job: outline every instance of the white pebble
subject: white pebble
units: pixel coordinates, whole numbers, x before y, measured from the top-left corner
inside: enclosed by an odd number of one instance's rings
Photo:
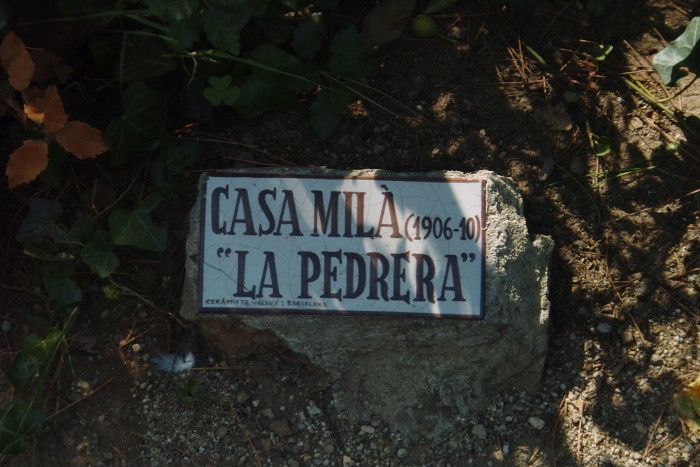
[[[540,430],[544,428],[545,424],[544,420],[538,417],[529,417],[528,421],[535,429]]]

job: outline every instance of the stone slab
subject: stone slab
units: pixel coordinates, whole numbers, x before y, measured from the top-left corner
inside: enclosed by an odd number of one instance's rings
[[[553,243],[548,236],[529,237],[522,209],[522,200],[510,180],[485,171],[468,174],[457,172],[436,172],[424,174],[401,174],[372,170],[345,172],[316,169],[281,169],[264,173],[291,176],[382,176],[435,179],[455,178],[484,181],[486,217],[484,263],[484,317],[477,321],[448,319],[393,317],[386,318],[327,315],[319,316],[292,314],[272,315],[252,314],[232,316],[224,313],[199,313],[200,202],[193,207],[187,247],[186,270],[181,312],[183,317],[197,322],[203,334],[232,356],[244,356],[262,346],[280,346],[305,356],[316,367],[330,374],[335,381],[332,390],[338,414],[364,421],[377,414],[410,437],[435,435],[449,426],[457,415],[464,416],[481,407],[498,392],[512,387],[533,391],[539,384],[546,354],[549,307],[547,296],[548,269]],[[261,172],[238,170],[236,174]]]

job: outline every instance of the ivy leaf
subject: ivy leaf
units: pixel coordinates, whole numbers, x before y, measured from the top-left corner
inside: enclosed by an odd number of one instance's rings
[[[79,121],[73,121],[66,124],[55,136],[56,140],[63,149],[74,155],[81,160],[95,157],[108,149],[102,132],[86,123]]]
[[[9,160],[6,167],[6,174],[8,178],[9,189],[11,189],[21,184],[28,183],[34,180],[39,174],[45,170],[49,163],[48,156],[48,146],[44,141],[34,140],[28,140],[23,142],[22,146],[9,156]]]
[[[700,17],[694,17],[680,36],[657,54],[653,57],[653,63],[655,68],[665,85],[676,85],[681,78],[685,75],[680,68],[685,67],[696,75],[700,75],[700,47],[697,46],[700,39]]]
[[[14,32],[10,31],[0,44],[0,62],[8,75],[9,82],[13,88],[20,91],[26,89],[29,85],[34,72],[35,65],[29,53],[20,38]]]
[[[263,43],[254,50],[251,55],[252,60],[272,68],[291,74],[296,76],[291,76],[260,69],[255,69],[255,74],[265,81],[272,83],[277,83],[297,93],[311,89],[312,84],[304,79],[300,79],[315,72],[315,70],[299,60],[293,55],[270,43]]]
[[[241,90],[241,94],[234,104],[234,109],[241,115],[246,118],[252,118],[260,115],[274,108],[293,104],[297,93],[280,85],[277,81],[264,79],[258,75],[254,74],[245,77],[239,84]]]
[[[165,134],[165,110],[160,95],[143,83],[138,83],[127,87],[122,97],[122,115],[113,119],[105,130],[105,136],[112,155],[112,161],[116,164],[123,164],[127,160],[129,155],[132,151],[153,149],[159,146]]]
[[[341,78],[348,78],[356,80],[360,80],[368,75],[376,65],[370,51],[363,46],[358,33],[354,27],[350,27],[338,33],[331,41],[329,51],[330,55],[329,64],[330,71],[333,76]]]
[[[11,454],[17,454],[26,451],[26,441],[23,437],[39,433],[45,424],[46,416],[44,412],[33,407],[31,403],[19,400],[14,400],[8,408],[0,411],[0,446],[2,446],[0,453],[4,455]]]
[[[154,226],[151,219],[151,212],[164,198],[159,195],[151,195],[140,202],[133,210],[121,209],[116,210],[110,215],[109,220],[110,229],[113,243],[117,245],[129,245],[151,251],[160,252],[165,250],[167,238],[167,233],[166,229]]]
[[[293,34],[292,46],[296,54],[303,59],[311,59],[318,53],[322,46],[326,30],[325,24],[321,13],[315,13],[305,19],[294,29]]]
[[[43,270],[43,281],[45,290],[51,299],[57,304],[61,306],[71,305],[80,301],[82,293],[80,288],[75,281],[70,278],[73,272],[74,263],[67,261],[48,263]]]
[[[158,38],[139,36],[130,37],[129,44],[126,48],[124,55],[123,67],[119,69],[119,75],[120,79],[130,84],[141,82],[150,78],[160,76],[176,68],[176,61],[168,54],[168,50],[163,42]]]
[[[102,278],[106,278],[119,267],[119,260],[117,256],[112,250],[112,241],[109,233],[102,230],[97,230],[92,239],[88,242],[80,253],[80,258],[96,273]]]
[[[39,433],[43,427],[46,419],[45,414],[43,411],[33,408],[31,403],[23,401],[16,401],[9,410],[9,417],[15,426],[15,432],[20,433],[26,436]]]
[[[31,383],[39,369],[39,363],[36,358],[23,352],[18,352],[10,366],[5,373],[6,377],[17,391],[23,391],[29,383]]]
[[[252,16],[261,13],[260,9],[255,6],[253,2],[222,2],[210,1],[205,4],[201,14],[203,29],[206,33],[208,40],[218,49],[236,55],[240,54],[240,33],[242,29],[249,21]]]
[[[38,361],[40,365],[46,365],[52,362],[59,345],[63,342],[64,336],[62,332],[56,328],[53,327],[46,330],[44,338],[34,335],[30,335],[25,338],[22,344],[22,352],[33,357]]]
[[[160,157],[151,163],[151,170],[152,176],[156,183],[159,183],[169,179],[174,176],[182,173],[192,164],[200,153],[202,148],[200,144],[192,141],[176,141],[170,140],[163,149]]]
[[[178,46],[181,51],[187,51],[193,45],[200,35],[202,27],[200,15],[193,15],[180,21],[169,24],[169,36],[177,42],[177,47],[173,47],[177,50]]]
[[[352,99],[350,94],[333,89],[327,88],[323,88],[315,97],[310,109],[310,122],[311,126],[318,134],[323,141],[330,136],[338,127],[342,119],[341,112],[346,109]]]
[[[166,150],[165,161],[165,168],[169,175],[180,174],[192,164],[200,153],[202,148],[200,144],[192,141],[187,141],[183,142],[169,142]]]
[[[93,228],[92,222],[87,216],[83,215],[78,215],[75,221],[71,227],[68,236],[68,240],[82,244],[86,244],[90,240]]]
[[[199,5],[199,0],[150,0],[147,4],[149,8],[153,13],[156,16],[168,23],[181,21],[191,17],[197,12]]]
[[[55,239],[61,235],[59,231],[60,227],[56,225],[56,221],[62,216],[62,207],[58,201],[40,198],[35,198],[30,202],[28,213],[19,228],[15,239],[23,243],[36,243],[40,242],[46,237]]]

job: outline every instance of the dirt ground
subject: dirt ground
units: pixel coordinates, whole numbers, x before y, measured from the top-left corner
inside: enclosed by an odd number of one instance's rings
[[[461,2],[436,20],[447,39],[419,40],[408,34],[375,52],[381,67],[349,110],[340,130],[322,142],[306,124],[308,102],[246,123],[224,114],[198,136],[209,141],[201,170],[273,165],[324,166],[337,169],[377,168],[398,171],[489,170],[512,178],[524,197],[529,230],[551,236],[556,244],[550,272],[551,344],[540,394],[500,393],[487,410],[457,421],[458,429],[436,440],[407,440],[379,419],[347,421],[334,412],[326,379],[283,350],[262,348],[247,355],[224,355],[198,337],[196,329],[173,318],[179,306],[187,215],[199,172],[189,172],[186,182],[192,189],[181,205],[160,213],[160,223],[170,226],[171,242],[166,255],[134,259],[113,277],[123,292],[117,300],[106,300],[100,292],[103,284],[92,280],[51,398],[46,401],[50,419],[41,435],[31,439],[27,454],[2,460],[11,465],[392,465],[699,465],[696,438],[682,426],[670,402],[673,393],[700,373],[700,146],[681,127],[630,89],[622,78],[635,79],[661,98],[674,93],[660,84],[650,58],[681,32],[700,7],[693,1],[606,1],[604,15],[596,16],[586,10],[586,2],[539,1],[540,14],[526,16],[484,1]],[[12,324],[3,342],[4,351],[12,350],[26,329],[21,310],[48,306],[31,294],[4,289],[1,304],[2,319]],[[160,352],[190,351],[197,357],[197,369],[183,376],[154,371],[149,360]],[[16,287],[39,286],[31,264],[16,254],[12,273],[5,265],[3,283]],[[670,101],[691,126],[700,113],[700,83]],[[608,137],[612,151],[597,157],[589,141]],[[614,47],[604,61],[593,58],[596,43]],[[192,404],[187,397],[187,380],[199,385]],[[529,47],[546,62],[537,62]]]

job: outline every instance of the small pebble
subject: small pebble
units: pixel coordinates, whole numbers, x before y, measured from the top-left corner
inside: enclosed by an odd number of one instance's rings
[[[473,427],[472,432],[473,435],[482,440],[486,439],[487,435],[487,433],[486,429],[483,425],[479,424],[478,424]]]
[[[307,410],[310,416],[317,416],[322,414],[324,412],[312,401],[310,401]]]
[[[396,454],[398,458],[404,459],[404,458],[408,457],[408,453],[407,449],[403,448],[399,448],[401,449],[398,449]]]
[[[293,432],[287,421],[283,419],[278,419],[280,420],[275,420],[271,422],[269,428],[271,432],[278,436],[282,438],[290,436],[294,433]]]
[[[602,322],[598,324],[597,329],[599,332],[604,333],[610,333],[612,330],[612,326],[608,323]]]
[[[76,383],[76,386],[80,389],[84,391],[86,391],[90,389],[90,383],[86,381],[82,380],[81,380]]]
[[[545,421],[538,417],[529,417],[528,421],[530,425],[534,427],[535,429],[539,430],[543,429],[545,425]]]

